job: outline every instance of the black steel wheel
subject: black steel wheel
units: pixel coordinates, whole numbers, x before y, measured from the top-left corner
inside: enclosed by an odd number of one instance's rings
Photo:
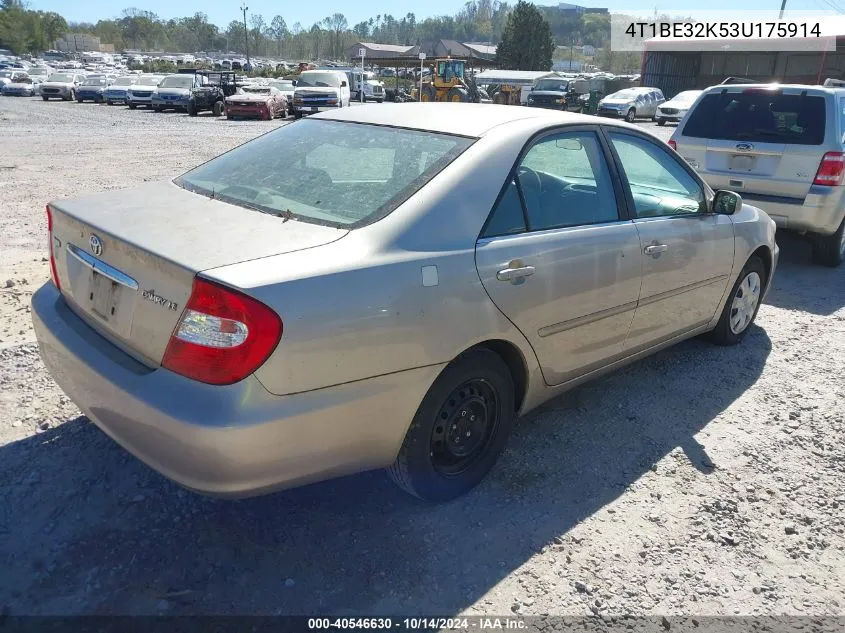
[[[445,476],[454,476],[463,473],[481,456],[490,439],[496,432],[500,418],[498,398],[495,390],[484,378],[470,380],[460,385],[448,395],[436,417],[437,421],[433,427],[429,445],[433,467]]]
[[[447,366],[434,382],[417,410],[395,462],[388,470],[389,477],[400,487],[414,496],[431,501],[445,501],[461,496],[479,484],[494,465],[505,446],[515,415],[515,399],[513,379],[507,365],[497,354],[486,348],[478,348],[464,353]]]

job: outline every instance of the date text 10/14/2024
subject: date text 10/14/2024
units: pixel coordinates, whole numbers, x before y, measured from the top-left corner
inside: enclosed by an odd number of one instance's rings
[[[521,618],[505,617],[474,616],[469,617],[440,618],[436,617],[386,618],[308,618],[307,624],[308,630],[384,630],[417,631],[468,630],[483,631],[512,630],[521,630],[527,626]]]

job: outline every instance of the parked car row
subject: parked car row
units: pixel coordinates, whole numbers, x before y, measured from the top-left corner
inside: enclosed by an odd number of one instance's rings
[[[188,69],[172,74],[133,74],[121,76],[70,71],[52,72],[44,82],[34,82],[26,71],[0,69],[3,96],[39,96],[45,101],[60,99],[65,101],[90,102],[112,106],[120,104],[132,109],[144,107],[160,112],[168,110],[181,111],[194,116],[203,111],[209,111],[218,116],[225,115],[229,118],[256,117],[268,119],[287,116],[294,113],[294,93],[296,80],[247,80],[230,71],[209,71]]]

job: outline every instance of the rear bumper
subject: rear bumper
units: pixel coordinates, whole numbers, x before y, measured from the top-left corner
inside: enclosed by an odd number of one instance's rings
[[[782,229],[810,232],[829,235],[836,231],[845,217],[845,186],[830,187],[824,186],[812,186],[804,200],[747,193],[738,191],[744,200],[764,210],[776,223]]]
[[[192,381],[163,369],[149,370],[109,343],[74,314],[53,285],[48,282],[32,296],[33,324],[44,363],[56,382],[95,424],[120,445],[154,469],[183,486],[207,494],[232,497],[248,496],[360,471],[387,466],[393,462],[420,401],[443,365],[420,368],[309,392],[283,396],[269,394],[254,375],[230,386],[214,386]]]

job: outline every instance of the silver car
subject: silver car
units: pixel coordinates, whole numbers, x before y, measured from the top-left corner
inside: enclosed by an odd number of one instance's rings
[[[107,105],[113,105],[117,103],[127,103],[129,89],[137,82],[137,77],[134,75],[125,76],[117,77],[112,84],[107,87],[104,94]]]
[[[128,88],[126,99],[126,103],[130,109],[135,109],[140,106],[152,107],[152,97],[159,83],[163,80],[164,76],[158,75],[142,75],[137,78],[136,83]]]
[[[417,103],[341,109],[281,127],[169,181],[48,204],[51,280],[32,299],[34,327],[45,364],[61,387],[103,431],[147,464],[190,489],[223,496],[250,495],[383,466],[398,484],[413,495],[432,500],[452,499],[477,485],[496,462],[516,418],[575,385],[689,337],[706,333],[718,344],[738,344],[747,333],[779,261],[773,221],[729,191],[714,193],[668,145],[635,126],[545,110],[474,104]]]
[[[798,85],[733,85],[709,87],[692,106],[686,118],[682,120],[669,142],[701,175],[714,188],[729,187],[765,210],[781,228],[807,235],[812,242],[814,261],[834,268],[845,260],[845,122],[845,90],[820,86]]]
[[[66,101],[71,101],[76,99],[76,91],[78,87],[84,79],[84,75],[71,72],[58,72],[50,75],[40,86],[40,95],[45,102],[51,98],[60,98]]]
[[[627,88],[611,94],[599,100],[597,115],[615,118],[622,118],[631,123],[638,118],[645,118],[654,119],[658,108],[665,100],[663,92],[656,88],[641,87],[643,88]]]
[[[691,106],[702,92],[701,90],[690,90],[683,91],[658,106],[655,118],[656,123],[660,126],[664,126],[668,122],[679,122],[686,114]]]
[[[286,98],[288,106],[288,113],[293,114],[294,111],[293,107],[294,93],[296,84],[296,80],[278,79],[268,81],[270,86],[277,88]]]

